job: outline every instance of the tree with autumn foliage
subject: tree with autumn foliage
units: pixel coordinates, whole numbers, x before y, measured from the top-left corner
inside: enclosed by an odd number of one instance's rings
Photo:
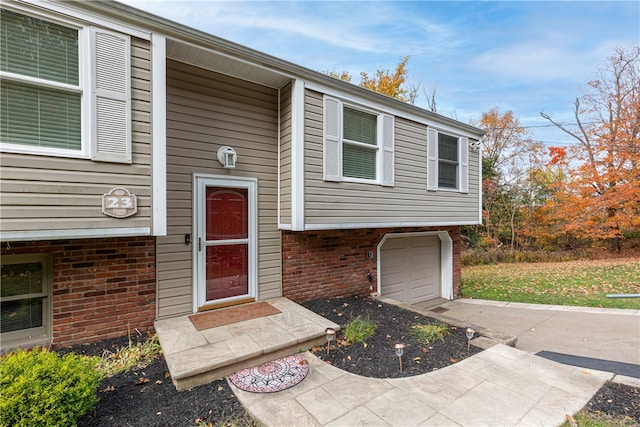
[[[589,82],[586,92],[574,101],[573,110],[576,125],[571,127],[558,122],[545,113],[541,115],[573,138],[577,143],[567,154],[569,162],[578,166],[570,169],[567,179],[556,182],[557,191],[546,207],[546,214],[551,223],[556,224],[559,232],[569,233],[579,238],[609,239],[611,251],[620,250],[624,233],[640,230],[640,46],[627,50],[617,47],[605,67],[598,72],[595,80]]]
[[[359,86],[363,87],[376,92],[395,98],[404,102],[409,102],[409,98],[405,96],[409,92],[403,86],[407,79],[407,66],[410,56],[404,56],[400,61],[393,72],[389,70],[377,70],[374,76],[370,76],[367,72],[360,72],[361,79]],[[344,81],[351,82],[352,78],[351,74],[347,71],[338,72],[329,70],[326,74]]]
[[[508,245],[511,249],[521,248],[522,244],[520,234],[528,219],[533,196],[530,171],[539,166],[542,149],[540,145],[532,141],[528,130],[519,124],[519,120],[515,118],[512,111],[500,112],[496,107],[482,114],[480,121],[473,124],[487,132],[482,140],[483,164],[483,223],[479,234],[494,246]]]

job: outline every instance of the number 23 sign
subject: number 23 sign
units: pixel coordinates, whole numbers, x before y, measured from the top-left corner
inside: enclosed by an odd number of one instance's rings
[[[126,189],[121,187],[117,187],[102,196],[102,208],[103,214],[116,218],[127,218],[137,213],[137,197]]]

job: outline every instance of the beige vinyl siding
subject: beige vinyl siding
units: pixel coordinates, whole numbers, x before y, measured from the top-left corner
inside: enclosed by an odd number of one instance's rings
[[[132,165],[92,161],[88,159],[67,158],[3,152],[0,158],[1,173],[0,182],[2,207],[1,214],[3,232],[141,227],[151,227],[151,194],[150,75],[150,47],[148,41],[132,38],[132,158]],[[124,187],[137,196],[138,214],[125,219],[115,219],[102,214],[102,196],[114,187]]]
[[[379,185],[343,182],[323,182],[323,110],[323,98],[321,93],[307,90],[305,97],[305,226],[318,225],[408,223],[432,224],[472,222],[477,221],[479,209],[478,203],[479,185],[478,178],[479,160],[477,151],[469,151],[469,194],[464,194],[454,191],[427,192],[427,126],[399,117],[395,117],[395,184],[392,188]]]
[[[292,122],[291,98],[292,94],[291,88],[291,84],[280,90],[280,102],[281,106],[280,115],[280,224],[287,225],[291,225],[292,210],[292,186],[291,182],[292,172],[291,144],[292,138],[291,132]]]
[[[194,236],[193,219],[193,181],[195,173],[234,177],[254,177],[258,179],[258,298],[263,299],[281,296],[281,240],[277,222],[277,146],[278,124],[278,94],[275,90],[174,61],[167,61],[167,237],[157,237],[158,317],[164,318],[193,312],[193,246],[184,242],[185,233]],[[236,150],[238,158],[235,170],[223,169],[216,157],[218,147],[228,145]]]

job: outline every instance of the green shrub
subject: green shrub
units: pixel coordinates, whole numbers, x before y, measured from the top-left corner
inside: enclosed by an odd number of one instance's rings
[[[419,325],[413,326],[409,333],[413,336],[426,344],[431,343],[438,339],[440,339],[443,343],[445,342],[444,337],[450,334],[449,329],[449,325],[444,323],[438,322],[433,324]]]
[[[373,321],[372,322],[367,314],[366,319],[359,315],[358,315],[346,325],[344,329],[345,339],[352,344],[360,342],[366,346],[366,339],[370,338],[375,333],[377,326]]]
[[[97,391],[102,375],[94,368],[99,358],[82,356],[71,353],[64,356],[41,348],[29,351],[17,350],[2,357],[0,365],[0,387],[2,395],[0,402],[0,426],[75,426],[79,417],[92,409],[97,401]]]

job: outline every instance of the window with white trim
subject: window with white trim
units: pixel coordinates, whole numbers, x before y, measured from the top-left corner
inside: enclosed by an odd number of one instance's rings
[[[130,86],[130,39],[127,35],[58,20],[32,16],[14,11],[1,9],[0,75],[1,79],[0,124],[0,150],[47,155],[90,158],[94,160],[131,163]]]
[[[2,257],[0,268],[0,293],[1,339],[3,348],[36,343],[50,340],[52,319],[51,308],[52,270],[51,256],[47,254],[30,254],[26,255],[7,255]]]
[[[438,187],[443,188],[458,189],[459,162],[458,155],[458,148],[459,138],[450,135],[439,133],[438,136]]]
[[[379,113],[351,104],[347,104],[340,100],[325,96],[324,101],[324,180],[329,181],[344,181],[373,183],[390,186],[394,186],[394,139],[393,134],[394,118],[389,115]]]
[[[459,137],[430,128],[428,130],[428,166],[427,181],[428,189],[432,191],[441,190],[451,190],[463,193],[468,193],[468,138]]]

